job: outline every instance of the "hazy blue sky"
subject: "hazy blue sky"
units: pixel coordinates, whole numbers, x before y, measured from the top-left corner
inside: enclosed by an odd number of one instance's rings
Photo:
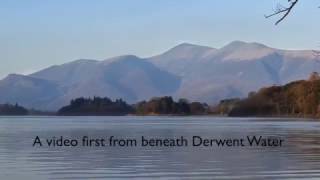
[[[1,18],[0,25],[0,78],[10,73],[28,73],[55,64],[60,64],[81,58],[102,60],[114,56],[125,54],[133,54],[143,57],[154,55],[162,52],[182,42],[186,42],[210,46],[218,48],[234,40],[253,41],[260,42],[273,47],[291,49],[314,49],[319,47],[320,37],[320,27],[319,18],[320,14],[319,1],[315,0],[302,1],[294,10],[294,14],[290,15],[286,21],[277,26],[273,25],[276,19],[265,19],[264,15],[272,12],[278,2],[286,3],[286,0],[179,0],[66,0],[0,0],[0,14]]]

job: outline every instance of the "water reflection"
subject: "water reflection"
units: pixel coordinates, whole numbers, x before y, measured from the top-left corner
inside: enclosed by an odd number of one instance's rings
[[[241,119],[201,117],[81,117],[50,117],[8,118],[2,117],[0,123],[0,173],[0,179],[107,179],[124,179],[128,178],[147,179],[161,178],[166,179],[282,179],[320,178],[320,123],[315,121],[276,119]],[[151,137],[176,138],[181,136],[191,137],[195,135],[217,138],[236,138],[251,135],[276,136],[285,139],[284,146],[279,148],[266,147],[234,147],[230,148],[208,147],[177,147],[173,148],[163,147],[149,148],[137,147],[59,147],[50,148],[44,147],[32,148],[32,141],[37,136],[44,138],[61,136],[80,139],[84,136],[98,138],[110,136],[138,138],[142,136]]]

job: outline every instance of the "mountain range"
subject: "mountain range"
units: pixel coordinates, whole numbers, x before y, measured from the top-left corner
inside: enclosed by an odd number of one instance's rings
[[[130,103],[146,100],[152,97],[165,95],[213,104],[222,99],[237,97],[245,97],[249,92],[258,90],[259,88],[276,84],[284,84],[294,80],[305,79],[313,72],[320,70],[320,58],[314,55],[313,50],[284,50],[272,48],[258,43],[250,43],[239,41],[234,41],[219,49],[185,43],[179,45],[159,55],[143,59],[133,55],[120,56],[100,61],[85,59],[76,60],[65,64],[52,66],[32,74],[26,75],[11,74],[0,81],[0,103],[18,103],[26,107],[44,110],[56,110],[62,106],[68,104],[70,100],[79,97],[107,96],[113,99],[121,98]]]

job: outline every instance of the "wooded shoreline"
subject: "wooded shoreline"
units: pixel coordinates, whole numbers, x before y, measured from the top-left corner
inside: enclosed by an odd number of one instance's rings
[[[257,92],[253,92],[249,93],[248,97],[242,99],[238,98],[221,100],[219,104],[215,105],[209,105],[205,103],[197,102],[190,102],[186,99],[180,99],[176,101],[171,96],[158,97],[152,98],[148,101],[142,101],[131,105],[121,99],[112,100],[106,97],[102,98],[100,97],[86,98],[82,97],[72,100],[69,105],[62,107],[56,112],[37,111],[33,109],[29,110],[17,104],[13,105],[9,104],[4,104],[0,105],[0,115],[11,116],[31,115],[56,116],[123,116],[127,115],[146,116],[193,116],[197,115],[202,116],[217,116],[240,117],[280,117],[303,118],[320,118],[320,78],[317,73],[313,73],[308,80],[295,81],[283,86],[274,86],[262,88]]]

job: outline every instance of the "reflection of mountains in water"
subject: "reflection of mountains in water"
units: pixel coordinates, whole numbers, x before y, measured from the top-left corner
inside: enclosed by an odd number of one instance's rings
[[[267,86],[275,84],[283,84],[294,80],[307,78],[310,73],[320,69],[320,64],[316,60],[320,57],[315,57],[312,51],[305,50],[301,51],[293,51],[274,49],[261,44],[235,41],[219,49],[183,43],[160,55],[148,58],[141,58],[130,55],[113,58],[102,61],[88,60],[79,60],[57,66],[53,66],[27,76],[17,75],[11,75],[0,81],[0,103],[18,103],[29,108],[31,107],[44,110],[54,110],[67,104],[72,98],[92,96],[109,97],[113,99],[122,98],[130,103],[152,98],[150,97],[169,95],[178,98],[185,98],[195,101],[213,103],[225,98],[246,96],[248,92]]]

